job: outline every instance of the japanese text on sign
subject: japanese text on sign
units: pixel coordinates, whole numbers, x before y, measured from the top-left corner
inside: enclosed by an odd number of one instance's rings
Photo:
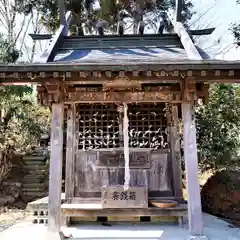
[[[112,197],[112,199],[116,201],[117,200],[136,200],[136,192],[130,191],[131,192],[127,192],[123,191],[123,192],[114,191]]]
[[[115,208],[113,209],[120,208],[147,208],[148,206],[148,197],[147,193],[148,193],[147,189],[144,187],[131,187],[126,191],[125,192],[124,186],[110,186],[106,187],[102,187],[102,207],[105,208]]]

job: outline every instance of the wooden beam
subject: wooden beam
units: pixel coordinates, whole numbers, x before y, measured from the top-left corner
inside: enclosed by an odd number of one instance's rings
[[[49,176],[49,203],[48,230],[51,232],[59,232],[60,228],[60,221],[61,199],[62,177],[62,163],[63,141],[63,120],[64,106],[63,102],[58,104],[52,104],[52,121],[51,126],[52,130],[51,135],[51,148]]]
[[[154,62],[145,62],[138,64],[131,62],[113,63],[115,62],[107,63],[108,64],[99,62],[93,63],[78,63],[74,64],[66,62],[52,63],[47,63],[11,64],[0,64],[0,73],[1,83],[5,80],[4,74],[7,74],[15,72],[21,73],[25,73],[27,79],[27,73],[30,73],[35,77],[34,75],[40,72],[47,72],[52,74],[58,72],[59,72],[59,75],[65,72],[79,72],[77,73],[86,72],[99,71],[103,72],[107,71],[111,71],[112,73],[116,71],[123,71],[127,72],[136,71],[146,72],[155,71],[186,71],[190,70],[195,71],[204,71],[208,74],[212,71],[221,70],[221,72],[225,72],[229,73],[224,77],[230,77],[239,76],[240,65],[238,61],[207,60],[196,60],[184,59],[186,60],[164,61],[162,60]],[[211,78],[211,76],[207,76],[207,78]],[[18,82],[22,79],[20,78]]]
[[[123,36],[124,34],[124,28],[125,24],[124,21],[119,21],[117,25],[117,31],[118,35]]]
[[[170,91],[168,92],[87,92],[69,93],[64,96],[64,99],[65,103],[71,103],[84,102],[88,103],[107,102],[116,102],[120,103],[125,102],[129,103],[134,102],[181,102],[181,93],[179,92],[174,92]]]
[[[92,207],[87,203],[79,204],[75,204],[71,203],[69,204],[63,204],[62,207],[62,212],[63,212],[65,216],[77,216],[88,217],[121,216],[186,216],[187,214],[187,208],[185,204],[178,205],[177,207],[171,208],[162,209],[160,208],[154,208],[130,209],[132,208],[125,209],[123,208],[119,210],[120,209],[102,209],[102,204],[95,203],[91,203]]]
[[[177,199],[181,199],[183,198],[182,191],[182,179],[181,162],[180,143],[180,141],[178,133],[178,123],[179,125],[178,119],[179,121],[178,114],[178,105],[172,105],[171,108],[171,117],[172,123],[170,127],[170,148],[172,161],[173,175],[173,179],[174,197]]]
[[[190,35],[194,35],[199,36],[204,35],[208,35],[212,34],[212,32],[216,29],[214,28],[208,28],[206,29],[192,30],[189,31]]]
[[[183,0],[175,0],[176,2],[176,18],[175,16],[176,21],[177,21],[181,22],[182,18],[182,14],[181,14],[183,6]]]
[[[66,154],[66,167],[65,180],[66,178],[65,185],[65,198],[68,199],[72,199],[74,196],[74,172],[75,156],[76,150],[75,152],[76,140],[76,109],[75,104],[73,104],[68,106],[67,113],[67,133]],[[65,222],[64,224],[68,227],[70,219],[71,218],[67,217],[65,218]]]
[[[69,22],[70,22],[72,15],[70,11],[69,10],[66,14],[66,18],[64,15],[65,21],[65,23],[60,25],[60,26],[53,37],[49,42],[49,43],[42,53],[41,54],[36,60],[35,62],[38,63],[46,63],[53,60],[57,49],[58,48],[60,43],[64,36],[67,36],[68,32],[68,28],[67,27]]]
[[[58,0],[59,8],[60,20],[60,24],[66,26],[67,22],[66,24],[65,11],[66,11],[65,6],[65,1],[63,0]]]
[[[194,60],[202,60],[202,58],[200,54],[194,44],[188,33],[183,25],[178,18],[179,18],[177,11],[178,12],[179,10],[180,12],[179,7],[177,7],[176,12],[176,16],[177,16],[175,21],[174,18],[170,12],[169,11],[168,16],[173,26],[175,31],[179,37],[182,44],[187,54],[189,59]],[[180,6],[181,7],[182,0],[176,0],[179,1]]]
[[[29,34],[29,35],[32,39],[33,40],[47,40],[52,38],[52,34]]]
[[[203,223],[201,203],[200,190],[198,179],[198,163],[197,154],[196,133],[196,129],[195,122],[192,105],[189,103],[182,103],[182,112],[184,127],[184,154],[186,173],[187,188],[188,206],[188,211],[189,231],[192,236],[203,236]]]
[[[145,25],[143,21],[141,21],[140,23],[139,21],[138,32],[139,35],[144,35],[144,31]]]
[[[66,163],[66,170],[65,179],[66,177],[65,189],[66,199],[69,199],[74,197],[74,163],[75,157],[76,131],[75,125],[76,123],[76,111],[75,104],[69,105],[69,106],[67,110],[67,134]]]
[[[174,26],[174,28],[179,37],[182,44],[187,54],[189,59],[194,60],[202,60],[202,58],[200,54],[194,44],[192,40],[187,32],[185,28],[181,22],[177,22],[173,24]]]

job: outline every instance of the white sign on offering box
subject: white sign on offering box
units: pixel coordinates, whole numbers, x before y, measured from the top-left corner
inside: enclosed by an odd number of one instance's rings
[[[129,187],[127,191],[124,190],[124,186],[111,186],[107,187],[102,187],[102,207],[105,208],[148,208],[148,193],[147,188],[143,187]]]

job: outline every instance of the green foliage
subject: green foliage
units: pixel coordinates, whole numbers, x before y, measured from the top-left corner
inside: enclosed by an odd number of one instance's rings
[[[15,46],[10,43],[4,38],[2,34],[0,34],[0,62],[5,63],[12,63],[16,62],[20,55],[20,53],[15,47]]]
[[[32,96],[32,87],[26,86],[0,86],[0,184],[7,177],[11,167],[11,155],[17,152],[22,153],[30,151],[32,147],[37,146],[39,142],[42,133],[48,133],[49,130],[50,114],[49,110],[39,106],[35,102]],[[20,54],[18,50],[1,35],[0,38],[0,62],[6,64],[16,62]]]
[[[239,47],[240,45],[240,24],[235,24],[237,23],[233,24],[232,24],[231,28],[235,41],[235,42]]]
[[[233,166],[238,163],[238,153],[240,145],[239,131],[240,127],[240,102],[239,87],[232,85],[216,84],[211,87],[209,101],[207,105],[197,107],[196,111],[198,147],[200,155],[200,163],[203,170],[210,168],[215,169],[219,169]]]
[[[4,117],[0,125],[0,136],[1,134],[0,143],[1,149],[11,149],[21,153],[31,151],[31,148],[38,145],[41,134],[48,133],[49,130],[50,114],[49,110],[40,106],[33,102],[33,100],[29,94],[25,94],[24,96],[20,97],[13,95],[4,104]]]
[[[231,30],[235,40],[236,45],[239,46],[240,46],[240,23],[233,23],[231,26],[230,30]],[[240,0],[236,0],[236,3],[239,4],[240,4]]]
[[[158,17],[159,11],[166,10],[174,6],[174,1],[168,0],[123,0],[99,0],[100,8],[94,8],[94,0],[65,0],[66,9],[72,11],[74,16],[74,23],[79,24],[84,23],[89,29],[95,27],[97,21],[101,20],[105,22],[110,30],[115,30],[117,22],[119,19],[119,14],[122,10],[126,10],[127,14],[122,14],[126,17],[135,18],[141,19],[146,13],[151,12],[155,13]],[[59,13],[58,4],[57,0],[16,0],[16,10],[21,13],[30,14],[34,10],[39,11],[42,15],[41,22],[50,30],[48,31],[54,32],[59,25]],[[191,10],[193,5],[192,5],[191,1],[185,1],[183,7],[182,15],[184,23],[187,24],[188,20],[191,18],[192,14]],[[140,8],[139,12],[136,14],[136,10],[135,4],[139,4]]]
[[[11,157],[13,154],[20,153],[24,154],[32,151],[39,143],[41,134],[49,132],[50,114],[49,109],[41,107],[34,102],[32,98],[30,93],[32,88],[28,87],[12,87],[1,87],[0,92],[1,96],[3,96],[0,100],[0,112],[2,116],[0,120],[0,185],[2,181],[4,181],[10,171],[11,167]]]

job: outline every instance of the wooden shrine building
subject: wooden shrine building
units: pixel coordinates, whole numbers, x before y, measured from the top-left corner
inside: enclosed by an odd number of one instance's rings
[[[205,53],[194,45],[191,36],[202,31],[193,31],[187,32],[181,22],[172,20],[175,32],[155,35],[140,35],[68,36],[67,31],[71,14],[67,13],[66,20],[61,17],[61,25],[36,63],[30,64],[0,65],[0,84],[5,85],[31,83],[37,83],[38,99],[43,105],[52,107],[51,153],[49,177],[49,229],[55,231],[60,229],[60,213],[68,219],[73,216],[88,216],[103,217],[123,215],[140,216],[188,216],[189,228],[191,236],[203,236],[203,225],[198,174],[198,167],[195,124],[193,106],[200,101],[207,102],[209,84],[216,82],[238,82],[240,78],[240,66],[238,62],[217,61],[209,59]],[[185,209],[182,195],[180,138],[178,128],[181,119],[184,127],[183,142],[184,161],[187,179],[188,205]],[[61,199],[63,145],[66,141],[66,159],[65,188],[66,200],[62,206]],[[178,203],[177,207],[163,210],[150,205],[153,200],[173,200]],[[66,137],[63,130],[66,129]]]

